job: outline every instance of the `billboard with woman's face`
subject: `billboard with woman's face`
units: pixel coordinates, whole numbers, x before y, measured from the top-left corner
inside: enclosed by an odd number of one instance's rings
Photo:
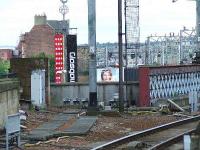
[[[98,68],[97,71],[97,82],[118,82],[119,80],[119,68]]]

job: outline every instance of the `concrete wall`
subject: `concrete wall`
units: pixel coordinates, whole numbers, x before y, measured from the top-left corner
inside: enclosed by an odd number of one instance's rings
[[[51,100],[51,105],[57,106],[63,105],[63,98],[77,98],[75,97],[82,98],[89,98],[89,90],[88,83],[70,83],[57,85],[52,83],[51,86],[51,90],[50,94]],[[104,104],[108,104],[109,100],[113,98],[114,93],[118,93],[118,83],[98,83],[97,86],[98,103],[99,102],[104,102]],[[124,95],[124,99],[126,99],[129,101],[132,105],[137,103],[138,97],[139,87],[139,83],[137,82],[128,82],[126,87],[125,85],[124,88],[124,93],[128,92],[127,93],[127,98],[126,97],[126,95]]]
[[[5,124],[5,120],[7,115],[14,114],[18,112],[19,102],[19,81],[16,79],[0,79],[0,128],[3,128]]]

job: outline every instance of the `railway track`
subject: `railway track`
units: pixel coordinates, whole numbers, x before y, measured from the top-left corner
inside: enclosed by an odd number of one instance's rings
[[[194,132],[200,119],[200,116],[194,116],[196,117],[192,117],[178,121],[173,122],[159,126],[142,131],[114,140],[104,144],[92,149],[93,150],[108,150],[115,149],[119,150],[124,148],[127,147],[127,144],[134,141],[138,141],[145,144],[139,144],[144,146],[143,147],[139,147],[143,150],[160,150],[170,146],[178,141],[182,140],[184,134]]]

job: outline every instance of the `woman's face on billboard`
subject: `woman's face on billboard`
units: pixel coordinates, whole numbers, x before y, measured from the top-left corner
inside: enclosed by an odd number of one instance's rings
[[[112,79],[112,75],[110,71],[108,71],[110,70],[106,71],[103,73],[102,80],[105,81],[111,81]]]

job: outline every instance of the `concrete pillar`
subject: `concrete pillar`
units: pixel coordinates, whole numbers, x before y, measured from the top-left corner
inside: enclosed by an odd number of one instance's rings
[[[196,0],[196,28],[197,42],[197,51],[200,51],[200,0]]]
[[[96,0],[88,0],[88,41],[90,58],[89,59],[89,107],[92,108],[96,108],[97,106],[97,85],[96,68]]]
[[[191,137],[190,150],[199,150],[200,148],[200,136],[195,134],[192,134]]]

